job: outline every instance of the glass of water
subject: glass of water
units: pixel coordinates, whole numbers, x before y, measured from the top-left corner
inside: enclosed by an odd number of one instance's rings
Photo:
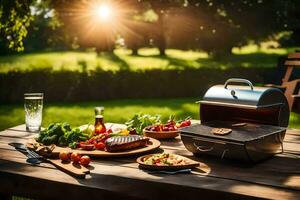
[[[36,132],[40,131],[41,127],[42,119],[43,99],[43,93],[25,93],[24,96],[24,102],[25,114],[26,130],[30,132]]]

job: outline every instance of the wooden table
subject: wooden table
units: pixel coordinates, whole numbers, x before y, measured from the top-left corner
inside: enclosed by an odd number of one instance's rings
[[[20,125],[6,130],[0,133],[0,199],[8,198],[12,195],[28,197],[38,199],[140,199],[242,199],[270,198],[279,199],[300,199],[300,130],[288,130],[284,143],[284,153],[276,155],[274,158],[254,166],[246,166],[228,161],[211,158],[198,158],[197,160],[203,163],[200,168],[190,174],[179,174],[175,175],[157,174],[151,174],[139,169],[135,161],[136,157],[94,160],[92,164],[94,168],[86,179],[76,179],[54,168],[51,164],[43,163],[38,166],[33,166],[27,163],[24,155],[7,144],[11,142],[24,142],[33,135],[24,131],[25,129],[24,125]],[[185,149],[179,138],[162,142],[161,151],[170,152],[192,157],[192,154]]]

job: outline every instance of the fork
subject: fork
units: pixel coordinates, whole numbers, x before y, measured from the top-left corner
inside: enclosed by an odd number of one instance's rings
[[[31,150],[27,149],[27,152],[31,157],[39,159],[43,159],[43,156],[41,156],[35,152]]]
[[[39,164],[43,162],[44,161],[44,157],[42,156],[41,156],[35,152],[29,149],[26,150],[28,154],[27,153],[28,158],[27,158],[26,162],[33,164]]]
[[[24,153],[26,153],[27,157],[28,157],[26,161],[29,163],[34,164],[41,164],[39,163],[43,162],[44,157],[31,150],[26,147],[14,147],[18,150]]]

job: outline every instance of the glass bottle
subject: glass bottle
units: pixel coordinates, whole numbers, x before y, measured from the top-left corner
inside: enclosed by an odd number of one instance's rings
[[[104,107],[95,107],[95,133],[98,134],[104,133],[106,132],[106,128],[104,122],[104,118],[103,114],[104,110]]]

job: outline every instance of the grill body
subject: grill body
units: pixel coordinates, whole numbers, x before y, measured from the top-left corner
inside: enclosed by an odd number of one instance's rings
[[[217,85],[212,87],[206,92],[200,105],[200,114],[201,124],[191,126],[180,129],[181,133],[181,138],[186,148],[197,156],[206,155],[216,156],[222,159],[232,159],[241,161],[254,163],[271,157],[282,150],[282,144],[289,121],[289,109],[287,101],[284,95],[280,90],[272,88],[254,87],[250,81],[242,79],[230,79],[223,85]],[[212,134],[212,128],[229,128],[233,130],[230,134],[222,136]],[[248,84],[248,86],[244,86],[230,85],[234,82],[240,82]]]

